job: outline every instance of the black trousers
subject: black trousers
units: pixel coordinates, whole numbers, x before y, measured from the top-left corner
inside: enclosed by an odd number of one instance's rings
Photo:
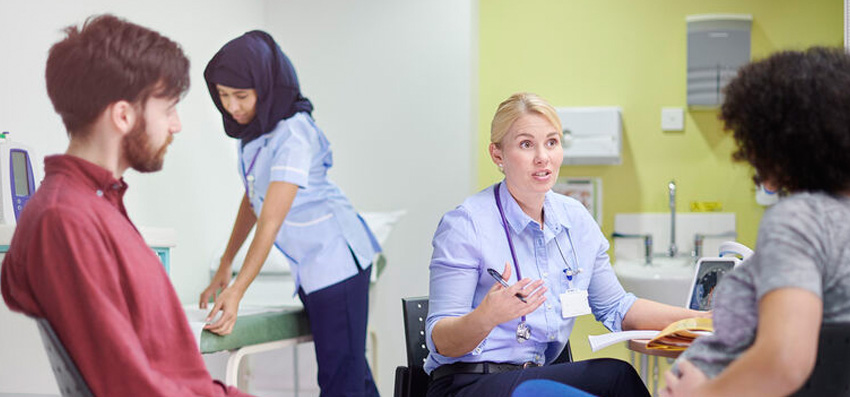
[[[632,366],[624,361],[608,358],[604,358],[530,368],[495,374],[458,374],[446,376],[430,383],[427,397],[453,396],[460,397],[468,396],[509,397],[518,384],[531,379],[546,379],[562,383],[601,397],[615,396],[630,397],[650,397],[649,392]]]
[[[355,397],[367,396],[372,397],[378,396],[378,392],[365,356],[365,349],[368,313],[368,293],[371,270],[371,266],[364,270],[359,270],[358,274],[331,286],[306,294],[299,288],[299,296],[304,305],[313,335],[318,367],[318,382],[322,397],[350,396]]]

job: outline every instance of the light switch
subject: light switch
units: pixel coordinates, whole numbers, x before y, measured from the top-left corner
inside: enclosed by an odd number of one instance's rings
[[[684,111],[682,107],[666,107],[661,109],[661,127],[662,131],[684,131]]]

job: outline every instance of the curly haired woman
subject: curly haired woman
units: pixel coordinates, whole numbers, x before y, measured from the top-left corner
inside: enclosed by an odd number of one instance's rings
[[[717,289],[713,314],[715,333],[697,340],[678,360],[673,370],[666,374],[667,386],[663,396],[785,396],[793,393],[803,385],[815,365],[819,334],[822,324],[850,322],[850,154],[850,56],[841,49],[813,48],[805,51],[784,51],[744,67],[726,89],[720,117],[733,133],[738,146],[733,159],[749,162],[755,170],[757,182],[783,193],[784,198],[765,212],[760,227],[755,254],[727,275]]]

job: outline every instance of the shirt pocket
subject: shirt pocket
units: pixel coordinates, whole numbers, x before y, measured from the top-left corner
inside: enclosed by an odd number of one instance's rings
[[[336,214],[330,212],[310,217],[290,219],[290,217],[284,220],[277,243],[287,256],[296,263],[300,264],[311,257],[324,251],[329,243],[333,241],[336,234],[339,234],[339,229],[333,219]]]

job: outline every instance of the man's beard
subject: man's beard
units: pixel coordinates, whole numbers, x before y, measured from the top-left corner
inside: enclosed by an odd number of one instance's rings
[[[124,152],[131,167],[137,171],[145,173],[158,171],[162,169],[167,148],[174,138],[170,133],[163,145],[157,149],[151,148],[152,143],[150,137],[145,130],[146,128],[146,121],[141,117],[133,128],[122,140],[122,145]]]

